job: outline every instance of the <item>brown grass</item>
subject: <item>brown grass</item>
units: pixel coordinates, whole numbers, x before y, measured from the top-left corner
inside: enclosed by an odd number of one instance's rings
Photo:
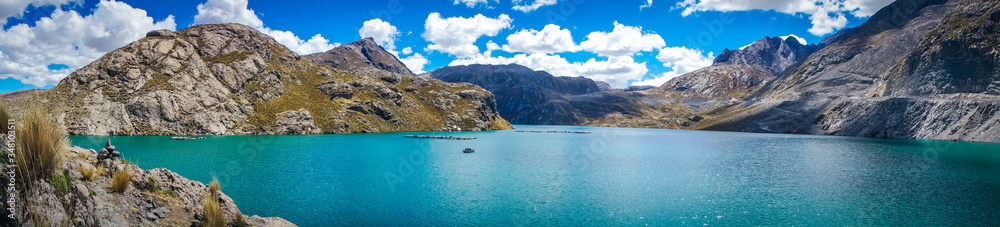
[[[111,187],[111,191],[120,193],[123,192],[127,189],[130,184],[131,179],[132,175],[129,171],[125,170],[119,170],[114,173],[112,178]]]
[[[8,103],[4,102],[5,101],[0,100],[0,133],[5,134],[7,134],[8,130],[8,126],[7,122],[11,117],[11,113],[8,106]]]
[[[209,189],[213,196],[218,196],[218,192],[221,190],[221,187],[217,179],[218,178],[213,178],[212,182],[209,185]]]
[[[81,163],[78,167],[82,175],[84,180],[91,181],[102,175],[105,170],[104,166],[103,165],[99,165],[95,168],[96,167],[89,167],[82,164]]]
[[[219,202],[219,191],[221,187],[217,179],[213,179],[213,180],[209,185],[209,193],[206,194],[204,201],[203,208],[204,220],[202,220],[202,226],[207,227],[220,227],[225,226],[225,219],[223,214],[221,210],[221,206]]]
[[[45,109],[38,105],[28,105],[26,115],[21,119],[21,123],[15,128],[17,137],[15,141],[17,149],[15,149],[15,158],[19,180],[29,186],[37,179],[46,179],[52,177],[53,173],[60,162],[69,145],[67,138],[62,130],[61,126],[55,123],[48,115]]]

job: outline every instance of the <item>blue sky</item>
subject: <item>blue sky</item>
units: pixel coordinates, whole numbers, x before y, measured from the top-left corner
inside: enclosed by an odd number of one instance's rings
[[[222,0],[136,1],[15,0],[11,3],[0,3],[0,17],[6,16],[0,41],[0,71],[0,92],[36,87],[48,88],[70,73],[111,50],[141,38],[146,31],[162,28],[176,30],[203,23],[243,23],[269,34],[300,54],[317,52],[360,39],[362,33],[375,37],[382,45],[400,57],[414,72],[429,71],[443,66],[476,63],[518,63],[561,76],[582,76],[608,82],[617,87],[641,84],[661,84],[669,78],[706,66],[721,50],[738,48],[766,36],[782,36],[794,34],[813,44],[842,28],[860,25],[866,18],[891,1],[887,0],[685,0],[681,1],[647,0],[604,1],[592,0],[458,0],[428,1],[395,0],[383,1],[266,1]]]

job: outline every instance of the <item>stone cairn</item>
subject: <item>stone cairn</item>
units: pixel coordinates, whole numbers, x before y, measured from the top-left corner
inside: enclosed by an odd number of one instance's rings
[[[115,150],[115,146],[112,145],[109,139],[105,147],[100,150],[97,157],[99,160],[106,159],[116,159],[120,157],[120,152],[116,151]]]

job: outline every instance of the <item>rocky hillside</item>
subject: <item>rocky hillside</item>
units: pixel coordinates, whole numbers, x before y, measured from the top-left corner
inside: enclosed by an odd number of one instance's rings
[[[355,72],[362,73],[366,75],[374,73],[373,71],[379,70],[409,76],[414,75],[399,59],[376,44],[372,38],[365,38],[361,40],[339,46],[331,50],[326,52],[307,55],[302,57],[318,64],[332,67],[347,72]]]
[[[203,211],[204,199],[210,190],[208,185],[188,179],[165,169],[142,170],[133,164],[125,163],[119,159],[100,159],[94,150],[72,147],[64,154],[63,160],[57,168],[59,172],[53,179],[36,180],[28,192],[23,191],[24,186],[18,185],[19,191],[7,191],[8,186],[3,187],[4,194],[15,194],[25,196],[18,199],[15,213],[17,218],[13,220],[7,218],[10,212],[7,208],[0,210],[5,224],[13,226],[199,226],[198,222],[206,220]],[[282,218],[251,216],[243,215],[231,198],[220,192],[219,203],[225,222],[234,225],[238,217],[243,219],[247,224],[255,226],[296,226]],[[114,192],[111,188],[113,172],[121,170],[132,173],[131,179],[123,192]],[[80,167],[91,168],[100,165],[106,167],[105,171],[93,179],[85,179]],[[8,174],[3,174],[0,179],[6,182],[11,182]],[[3,169],[13,168],[5,164],[0,164]]]
[[[797,66],[764,86],[744,108],[734,108],[720,115],[710,123],[698,126],[705,129],[762,132],[803,133],[894,138],[905,138],[1000,142],[1000,72],[1000,44],[1000,0],[914,0],[895,2],[884,8],[859,27],[829,40],[829,44],[804,60]]]
[[[329,60],[340,64],[334,68],[320,65],[301,57],[255,29],[237,24],[196,25],[176,32],[163,30],[149,32],[146,37],[109,53],[66,77],[56,87],[38,93],[40,98],[60,113],[57,119],[67,127],[71,135],[264,134],[380,132],[438,130],[446,124],[460,127],[464,130],[483,130],[506,129],[511,127],[497,112],[493,95],[487,91],[470,84],[452,84],[433,79],[404,76],[399,73],[369,73],[355,65],[373,65],[382,69],[408,73],[392,55],[365,39],[330,52],[360,52],[365,59]]]

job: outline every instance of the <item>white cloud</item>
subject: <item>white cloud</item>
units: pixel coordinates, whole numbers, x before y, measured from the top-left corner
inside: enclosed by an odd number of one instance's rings
[[[372,37],[374,41],[388,50],[394,50],[395,48],[394,44],[396,37],[401,34],[396,27],[387,22],[383,21],[377,18],[370,20],[364,22],[362,27],[359,31],[361,38]]]
[[[416,74],[424,73],[424,67],[430,62],[426,58],[419,53],[414,53],[413,55],[405,58],[400,58],[400,61],[411,71]],[[405,53],[405,48],[404,51]]]
[[[570,62],[566,59],[558,55],[552,55],[539,53],[535,54],[518,54],[511,57],[492,57],[484,53],[473,57],[462,59],[453,60],[449,65],[490,64],[496,65],[511,64],[511,63],[523,65],[532,69],[546,71],[556,76],[572,76],[570,77],[583,76],[594,80],[605,81],[614,87],[623,88],[632,80],[640,80],[648,71],[645,62],[637,63],[631,56],[615,57],[611,57],[607,60],[601,61],[592,58],[584,62]]]
[[[584,50],[595,53],[602,56],[616,57],[627,56],[631,56],[640,51],[651,51],[657,48],[661,48],[665,46],[665,42],[659,35],[650,33],[643,33],[641,27],[628,26],[621,24],[616,21],[612,32],[593,32],[587,35],[587,40],[580,43],[580,47]]]
[[[512,3],[513,5],[512,9],[523,12],[527,13],[528,12],[533,11],[543,6],[554,5],[557,3],[557,0],[513,0]]]
[[[489,40],[486,45],[487,47],[487,51],[490,51],[502,49],[502,47],[496,43],[491,40]]]
[[[247,0],[207,0],[207,2],[197,5],[198,13],[199,14],[195,15],[194,24],[238,23],[250,26],[264,33],[273,37],[279,42],[298,54],[308,54],[326,51],[340,45],[339,43],[331,43],[321,35],[317,34],[307,40],[303,40],[290,31],[274,30],[264,26],[262,21],[258,18],[253,10],[248,8],[248,4]]]
[[[437,51],[450,54],[460,58],[464,58],[473,56],[479,53],[479,49],[474,43],[480,36],[494,36],[498,34],[500,30],[510,28],[512,20],[508,15],[502,14],[496,18],[490,18],[479,14],[471,18],[456,17],[442,18],[439,13],[435,12],[429,14],[425,22],[425,31],[421,36],[431,44],[426,47],[424,51]]]
[[[74,10],[64,11],[57,9],[48,17],[39,18],[34,27],[23,24],[15,25],[5,30],[0,31],[0,64],[0,78],[15,78],[23,83],[41,87],[55,84],[71,72],[83,67],[106,53],[143,37],[148,31],[160,29],[174,30],[177,26],[172,15],[158,22],[147,16],[146,11],[134,8],[124,2],[110,1],[100,1],[92,15],[84,17]],[[47,67],[51,64],[67,65],[67,69],[51,70]]]
[[[714,58],[714,54],[710,52],[706,57],[701,50],[690,49],[683,47],[668,47],[660,50],[656,57],[659,61],[663,62],[665,67],[670,67],[671,71],[665,72],[654,78],[640,81],[632,83],[633,86],[642,85],[659,86],[671,79],[684,74],[712,65]]]
[[[454,0],[453,4],[456,5],[461,4],[465,4],[467,7],[472,8],[476,8],[478,4],[482,4],[484,5],[488,8],[492,8],[489,4],[489,0]],[[494,2],[498,3],[500,1],[498,0],[494,0]]]
[[[757,10],[773,10],[788,14],[808,14],[813,26],[808,31],[814,35],[821,36],[846,26],[847,22],[845,14],[850,14],[857,17],[869,17],[886,5],[890,4],[894,0],[761,0],[757,1],[737,0],[683,0],[675,8],[683,8],[682,16],[686,16],[699,11],[719,11],[723,12]]]
[[[540,31],[532,29],[526,30],[521,30],[507,37],[508,44],[503,45],[502,49],[507,52],[514,53],[514,52],[535,53],[550,53],[573,52],[578,51],[581,49],[573,40],[571,33],[568,29],[560,29],[560,25],[548,24]]]
[[[781,39],[786,40],[789,38],[793,38],[798,42],[803,45],[807,45],[808,43],[805,39],[797,36],[793,34],[789,34],[791,35],[781,36],[780,37]]]
[[[640,6],[640,10],[641,10],[645,8],[651,7],[652,3],[653,5],[653,0],[646,0],[646,3],[645,4]]]
[[[401,50],[402,54],[410,54],[412,53],[412,49],[411,47],[407,47]]]
[[[14,17],[19,18],[22,16],[26,9],[29,5],[37,7],[45,6],[50,5],[58,6],[71,3],[78,2],[75,0],[2,0],[0,3],[0,26],[7,24],[8,18]]]

